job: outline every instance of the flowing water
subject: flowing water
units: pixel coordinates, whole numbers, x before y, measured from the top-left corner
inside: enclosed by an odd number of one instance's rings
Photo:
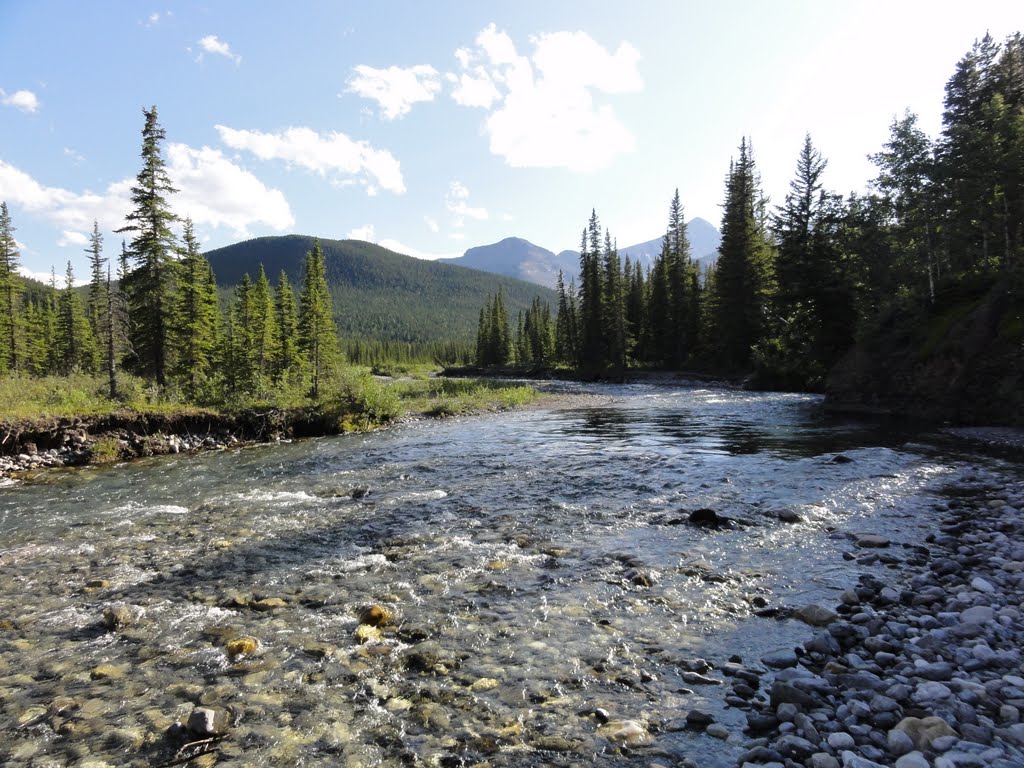
[[[703,766],[731,766],[742,749],[744,712],[723,705],[725,686],[686,684],[682,673],[701,657],[717,665],[736,655],[754,666],[766,652],[795,646],[813,631],[802,624],[754,616],[757,605],[827,604],[866,571],[892,578],[903,548],[921,542],[931,523],[937,487],[970,473],[1017,471],[1017,466],[953,452],[930,437],[884,434],[865,424],[823,421],[816,397],[642,385],[601,388],[582,405],[404,425],[379,432],[57,473],[0,488],[0,763],[30,766],[156,765],[171,761],[187,736],[173,726],[199,705],[226,710],[232,726],[200,764],[229,766],[514,765],[646,765],[692,757]],[[855,533],[889,534],[895,556],[866,564],[842,559]],[[642,725],[652,738],[646,746],[618,745],[592,714],[595,708]],[[727,742],[679,726],[691,708],[706,710],[735,733]],[[738,522],[733,529],[709,531],[678,523],[697,508],[710,508]],[[389,626],[357,629],[361,609],[380,604],[395,618]],[[241,636],[255,639],[255,650],[231,656],[227,644]],[[780,523],[782,509],[798,512],[803,522]]]

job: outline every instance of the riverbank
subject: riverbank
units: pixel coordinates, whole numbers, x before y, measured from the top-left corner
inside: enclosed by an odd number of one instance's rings
[[[748,715],[747,731],[756,737],[736,763],[742,766],[807,766],[811,768],[982,768],[1007,768],[1024,765],[1024,663],[1024,617],[1019,606],[1024,585],[1024,540],[1021,535],[1024,481],[1001,487],[982,480],[943,489],[948,498],[939,504],[939,527],[900,564],[900,578],[888,583],[869,575],[843,593],[835,612],[823,611],[821,631],[794,651],[761,659],[766,666],[776,669]],[[890,547],[888,539],[876,537],[845,555],[868,564]]]
[[[21,475],[39,470],[110,463],[152,456],[188,453],[296,439],[368,431],[419,418],[439,418],[523,407],[534,403],[539,394],[532,388],[507,384],[477,386],[466,380],[450,385],[442,381],[397,380],[381,388],[391,387],[387,403],[365,402],[311,406],[249,408],[230,411],[187,407],[166,411],[146,411],[127,408],[99,414],[74,416],[0,419],[0,477]]]

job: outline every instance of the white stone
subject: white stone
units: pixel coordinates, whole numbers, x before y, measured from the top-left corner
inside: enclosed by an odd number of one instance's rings
[[[983,593],[990,594],[995,591],[995,587],[988,581],[980,577],[975,577],[971,582],[971,587],[976,590]]]
[[[920,751],[913,751],[898,758],[895,763],[895,768],[931,768],[929,761]]]
[[[836,732],[828,735],[827,740],[829,746],[838,751],[851,749],[855,747],[855,740],[851,735],[845,732]]]

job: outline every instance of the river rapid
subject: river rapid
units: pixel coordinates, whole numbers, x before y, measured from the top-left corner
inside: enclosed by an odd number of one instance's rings
[[[743,750],[745,712],[727,705],[718,669],[733,656],[756,668],[763,655],[793,647],[813,631],[803,623],[755,615],[763,607],[831,605],[862,573],[884,573],[890,581],[933,527],[940,489],[970,477],[1021,477],[1020,464],[972,454],[936,435],[882,432],[877,425],[824,419],[817,397],[637,384],[589,388],[563,384],[582,404],[448,420],[412,422],[385,431],[43,474],[0,487],[0,764],[14,766],[158,766],[207,749],[191,766],[560,765],[732,765]],[[209,708],[223,721],[213,741],[181,726],[197,706]],[[704,508],[733,519],[733,526],[711,531],[686,524],[689,512]],[[699,708],[723,726],[717,737],[686,727],[685,714]],[[856,549],[857,535],[888,536],[894,545],[883,551]]]

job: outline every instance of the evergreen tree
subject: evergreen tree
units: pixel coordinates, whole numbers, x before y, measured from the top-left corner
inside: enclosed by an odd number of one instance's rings
[[[507,311],[504,302],[503,291],[499,288],[491,306],[491,315],[488,326],[489,330],[487,365],[502,367],[509,365],[512,360],[512,339]]]
[[[579,302],[578,310],[579,324],[579,359],[581,367],[598,368],[604,365],[604,346],[602,316],[602,307],[604,295],[602,280],[600,238],[600,227],[596,211],[592,211],[591,217],[583,233],[581,241]]]
[[[87,315],[93,335],[97,339],[101,339],[101,319],[105,310],[106,300],[106,285],[107,271],[105,267],[106,261],[102,255],[102,245],[103,239],[98,227],[98,222],[94,220],[93,230],[89,239],[89,247],[85,249],[89,256],[91,278],[89,288],[87,307]]]
[[[337,333],[332,314],[331,300],[326,280],[324,259],[318,239],[306,256],[299,317],[299,338],[300,350],[307,362],[311,377],[311,396],[314,400],[319,399],[322,380],[338,354]]]
[[[924,280],[930,298],[934,297],[935,283],[939,273],[933,242],[933,211],[936,205],[932,179],[935,172],[931,142],[917,126],[917,116],[907,110],[902,119],[894,119],[890,127],[890,138],[881,152],[871,155],[870,159],[879,168],[879,175],[871,184],[881,195],[886,207],[887,222],[892,239],[894,262],[890,267],[897,275],[897,283],[918,288]]]
[[[60,294],[57,342],[60,360],[59,372],[66,376],[81,371],[92,372],[92,365],[96,357],[93,336],[78,294],[74,286],[74,275],[70,260],[67,264],[65,289]]]
[[[852,285],[841,243],[840,231],[845,219],[845,210],[839,197],[824,190],[821,181],[827,163],[807,135],[798,157],[796,174],[783,204],[772,219],[777,248],[777,289],[773,315],[766,328],[772,335],[757,348],[758,366],[764,383],[791,388],[821,388],[825,374],[852,342],[856,316]]]
[[[557,290],[559,304],[556,322],[554,352],[556,357],[559,361],[572,367],[577,367],[579,363],[578,324],[576,306],[575,286],[571,281],[569,288],[565,285],[562,272],[558,271]]]
[[[171,211],[167,196],[177,191],[172,185],[161,152],[161,144],[166,134],[158,122],[156,106],[143,111],[145,119],[141,155],[144,164],[131,191],[133,209],[127,216],[127,224],[118,232],[134,232],[129,252],[135,267],[125,275],[124,286],[132,319],[132,344],[141,374],[153,377],[160,386],[165,385],[169,364],[169,329],[172,323],[175,280],[173,255],[176,249],[171,227],[177,218]]]
[[[625,291],[621,263],[618,252],[617,245],[613,243],[610,234],[606,228],[604,237],[601,321],[601,329],[604,342],[602,353],[602,367],[609,366],[621,373],[626,370],[626,342]]]
[[[294,294],[286,274],[282,269],[275,292],[275,317],[279,342],[275,367],[275,374],[280,381],[288,381],[298,368],[298,321]]]
[[[231,357],[233,367],[234,389],[238,394],[251,395],[255,393],[257,376],[253,328],[254,303],[253,298],[253,284],[247,272],[235,287],[232,307],[234,323],[232,337],[234,342]]]
[[[18,308],[18,298],[21,291],[21,283],[18,275],[19,253],[14,235],[15,229],[12,224],[6,201],[0,203],[0,298],[5,306],[0,314],[0,374],[7,370],[17,372],[19,368],[19,360],[17,352]]]
[[[253,346],[254,367],[258,380],[261,384],[269,382],[273,374],[274,363],[279,354],[278,348],[280,343],[275,313],[274,296],[263,266],[261,262],[256,282],[253,287],[252,300],[252,312],[250,332],[251,342]]]
[[[717,332],[717,363],[728,370],[738,371],[746,369],[750,362],[752,348],[762,337],[772,292],[772,253],[765,230],[765,200],[761,192],[752,149],[745,138],[740,145],[738,159],[731,165],[726,185],[726,195],[721,229],[722,237],[716,270],[715,325]]]
[[[173,333],[175,349],[175,377],[182,382],[185,395],[190,402],[199,399],[202,386],[209,379],[212,360],[216,347],[216,329],[220,319],[216,304],[210,302],[211,288],[215,291],[210,265],[200,252],[191,220],[186,218],[184,225],[182,257],[179,266],[180,281],[176,298]]]

